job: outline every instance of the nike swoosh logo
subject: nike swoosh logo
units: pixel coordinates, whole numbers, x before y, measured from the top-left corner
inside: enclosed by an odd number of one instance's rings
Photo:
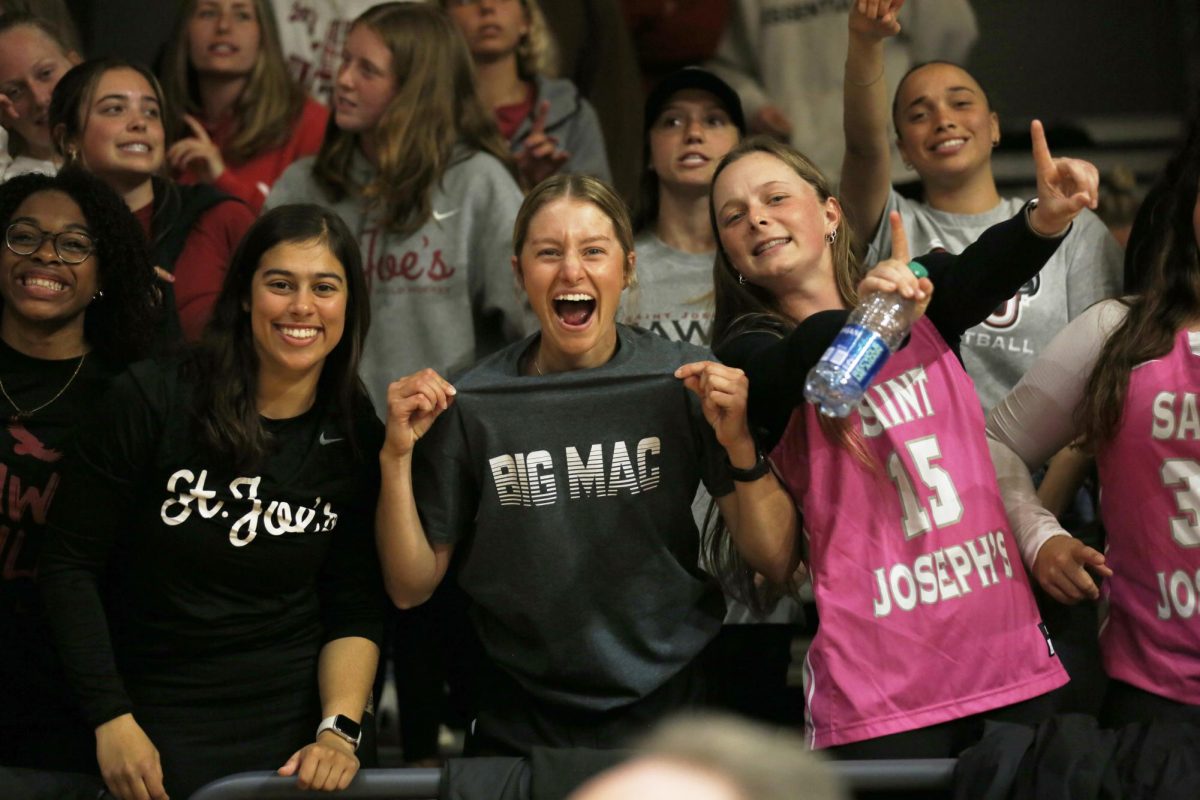
[[[432,215],[435,221],[440,222],[453,216],[459,213],[460,209],[456,209],[446,212],[432,211]]]
[[[338,438],[327,438],[324,432],[321,432],[319,438],[319,442],[322,446],[327,445],[338,442],[344,441],[344,437]]]

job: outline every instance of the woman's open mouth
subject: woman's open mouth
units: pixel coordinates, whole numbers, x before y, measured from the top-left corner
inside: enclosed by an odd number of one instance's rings
[[[596,299],[587,293],[565,293],[555,296],[553,303],[555,314],[564,325],[570,328],[581,328],[587,325],[596,309]]]

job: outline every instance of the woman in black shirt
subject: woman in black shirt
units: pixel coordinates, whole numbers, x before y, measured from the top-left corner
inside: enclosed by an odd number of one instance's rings
[[[77,170],[65,170],[55,177],[33,174],[17,177],[0,187],[0,225],[5,233],[0,253],[0,411],[5,432],[0,433],[0,498],[6,518],[0,528],[0,665],[0,765],[71,772],[96,772],[93,739],[66,684],[43,615],[35,584],[37,560],[45,534],[46,515],[61,482],[61,456],[72,441],[81,411],[127,363],[146,354],[152,322],[152,274],[138,224],[119,196],[95,177]]]
[[[354,752],[377,661],[383,605],[372,536],[382,430],[357,378],[357,362],[369,320],[359,255],[352,235],[337,216],[313,205],[276,208],[252,226],[234,258],[201,345],[181,358],[140,364],[118,379],[99,409],[101,421],[82,434],[43,560],[44,596],[68,673],[96,735],[98,760],[109,789],[120,798],[185,797],[204,784],[232,772],[278,767],[303,787],[334,789],[346,786],[359,768]]]

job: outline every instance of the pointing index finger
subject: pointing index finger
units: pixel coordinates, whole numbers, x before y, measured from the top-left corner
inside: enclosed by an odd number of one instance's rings
[[[1039,175],[1054,170],[1053,158],[1049,150],[1042,123],[1036,119],[1031,122],[1031,129],[1032,151],[1036,170]]]
[[[548,100],[541,100],[533,117],[531,135],[541,135],[544,131],[550,105]]]
[[[183,118],[185,122],[191,130],[194,136],[199,140],[205,142],[209,142],[209,136],[203,126],[195,117],[190,114],[184,114]]]
[[[889,214],[888,220],[891,230],[892,247],[891,258],[908,264],[910,260],[909,247],[905,230],[899,212],[892,210]]]

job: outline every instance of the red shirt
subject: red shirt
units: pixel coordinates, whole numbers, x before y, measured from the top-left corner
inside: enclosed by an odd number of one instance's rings
[[[216,204],[202,213],[195,223],[174,266],[174,294],[182,331],[187,342],[197,340],[211,316],[213,306],[219,293],[234,250],[255,219],[255,215],[243,202],[225,201]],[[134,212],[148,239],[152,238],[153,202]]]
[[[209,135],[219,148],[226,163],[226,168],[214,185],[223,191],[244,201],[256,214],[260,213],[270,188],[288,166],[298,159],[315,154],[320,148],[329,116],[328,109],[307,96],[300,115],[294,124],[290,138],[281,146],[263,151],[244,162],[236,163],[231,160],[226,148],[236,132],[236,123],[231,117],[216,123],[201,119],[202,123]],[[184,185],[197,183],[197,177],[188,170],[176,176],[179,182]]]
[[[493,111],[498,127],[503,138],[507,141],[511,141],[524,120],[532,113],[535,100],[534,86],[526,82],[526,92],[523,100],[517,103],[509,105],[496,106]]]

